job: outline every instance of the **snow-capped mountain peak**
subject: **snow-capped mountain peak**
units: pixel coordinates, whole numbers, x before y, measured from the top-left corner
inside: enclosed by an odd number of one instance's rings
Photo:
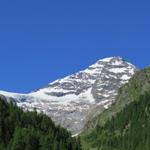
[[[36,91],[28,94],[7,93],[0,90],[0,94],[4,95],[7,97],[11,97],[16,100],[18,106],[25,108],[23,109],[33,110],[34,107],[38,111],[42,111],[51,117],[56,123],[60,124],[68,129],[74,133],[80,132],[82,129],[86,121],[86,118],[91,109],[95,107],[99,107],[105,109],[111,106],[111,105],[115,100],[115,96],[117,95],[117,91],[119,87],[128,82],[128,80],[132,77],[136,70],[136,67],[129,63],[125,61],[120,57],[110,57],[99,60],[94,64],[90,66],[86,69],[79,72],[66,77],[62,79],[60,79],[48,84],[47,86]]]

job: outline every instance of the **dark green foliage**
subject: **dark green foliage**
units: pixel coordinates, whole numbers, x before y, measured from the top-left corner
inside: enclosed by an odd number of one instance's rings
[[[150,148],[150,92],[144,92],[146,93],[140,96],[138,101],[134,101],[129,104],[120,112],[114,117],[113,117],[102,126],[97,126],[90,134],[85,136],[84,139],[87,143],[91,143],[89,145],[94,148],[94,147],[98,149],[99,150],[149,150]]]
[[[72,138],[70,133],[66,130],[63,128],[59,126],[55,126],[55,125],[50,118],[43,114],[37,114],[37,112],[28,112],[30,111],[25,112],[13,104],[12,103],[8,103],[0,99],[0,150],[80,150],[81,148],[79,139],[75,138]]]

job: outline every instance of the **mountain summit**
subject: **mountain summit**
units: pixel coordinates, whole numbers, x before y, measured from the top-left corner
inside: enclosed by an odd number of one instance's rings
[[[33,110],[35,107],[38,112],[44,112],[53,119],[56,123],[61,125],[69,130],[74,134],[80,132],[83,128],[87,120],[90,115],[95,115],[110,107],[115,100],[116,95],[118,90],[123,84],[127,83],[137,70],[136,67],[119,57],[108,57],[110,58],[105,58],[98,61],[94,64],[90,66],[86,69],[79,72],[66,77],[62,79],[60,79],[48,84],[47,86],[36,91],[28,94],[22,94],[0,91],[0,94],[6,97],[7,100],[15,100],[18,106],[26,110]],[[96,110],[94,113],[96,114],[91,114],[91,110]]]

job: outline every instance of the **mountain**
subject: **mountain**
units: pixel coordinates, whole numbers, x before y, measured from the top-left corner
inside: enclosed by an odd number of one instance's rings
[[[60,79],[48,84],[47,86],[36,91],[32,92],[28,94],[10,93],[11,92],[0,91],[1,95],[5,96],[7,101],[15,101],[19,107],[21,107],[25,110],[34,110],[35,107],[37,111],[46,113],[49,116],[58,124],[60,124],[69,130],[74,134],[79,133],[83,128],[87,121],[101,113],[105,110],[109,108],[115,100],[117,94],[120,87],[128,82],[130,78],[134,75],[137,70],[136,67],[119,57],[112,57],[108,58],[105,58],[98,61],[84,70],[66,77],[62,79]]]
[[[118,95],[114,104],[110,108],[106,110],[101,114],[97,116],[88,123],[91,130],[86,130],[82,136],[82,140],[84,148],[93,149],[99,149],[104,150],[108,149],[115,150],[127,150],[125,149],[134,150],[149,150],[150,144],[150,136],[149,132],[150,128],[150,67],[139,71],[130,79],[128,83],[122,86],[119,90]]]

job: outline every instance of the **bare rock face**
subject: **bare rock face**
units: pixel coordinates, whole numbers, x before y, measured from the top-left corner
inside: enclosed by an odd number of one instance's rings
[[[69,130],[74,134],[80,132],[83,128],[87,120],[88,113],[95,107],[99,107],[98,111],[100,112],[110,107],[113,102],[115,101],[115,97],[119,88],[124,84],[128,82],[131,77],[133,76],[136,71],[136,67],[119,57],[111,57],[109,58],[102,59],[98,61],[93,65],[86,69],[77,73],[55,81],[49,84],[44,88],[38,90],[34,92],[27,94],[7,93],[9,92],[0,91],[0,94],[10,99],[10,97],[16,100],[17,105],[22,108],[26,110],[31,110],[31,111],[35,108],[40,112],[44,112],[53,119],[56,123],[61,125]]]

